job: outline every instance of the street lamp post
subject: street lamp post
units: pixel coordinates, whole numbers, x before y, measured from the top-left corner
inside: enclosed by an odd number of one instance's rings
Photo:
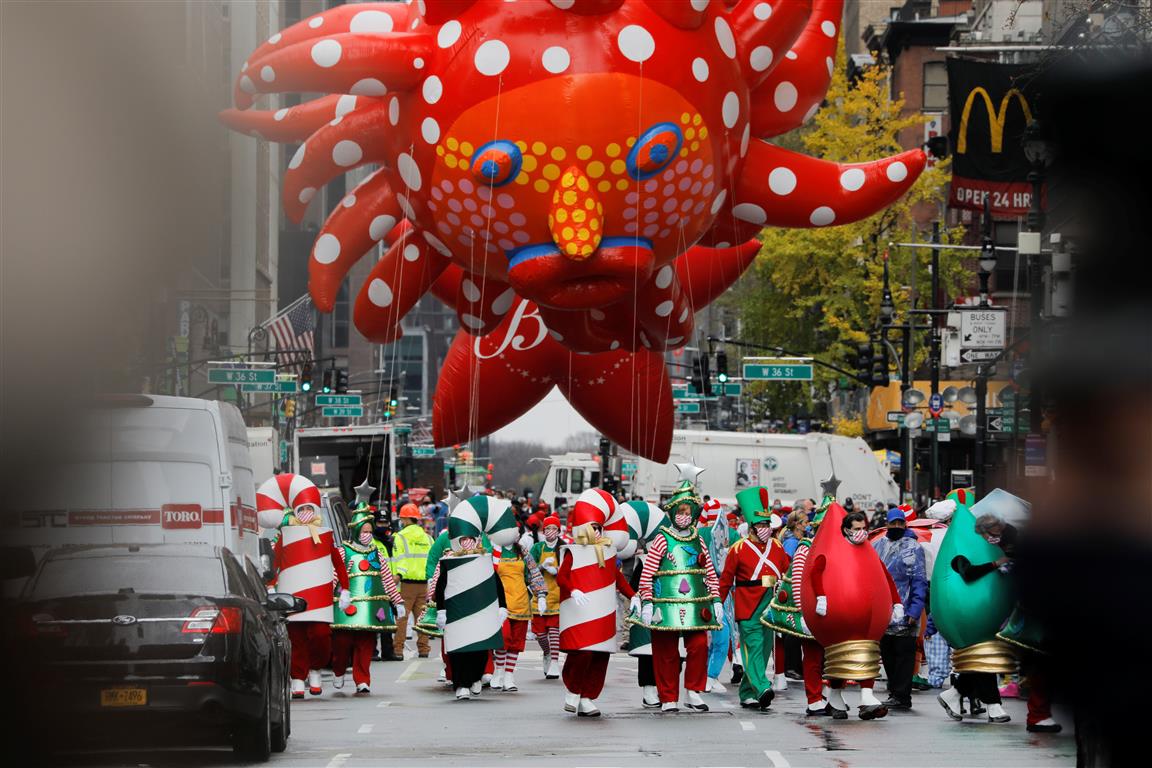
[[[1029,256],[1030,321],[1033,351],[1032,364],[1035,369],[1038,355],[1042,353],[1045,341],[1042,331],[1043,297],[1041,235],[1044,224],[1042,201],[1046,169],[1051,161],[1051,151],[1038,121],[1032,120],[1024,131],[1022,143],[1025,156],[1031,167],[1027,178],[1031,186],[1031,203],[1026,219],[1027,238],[1022,235],[1018,254]],[[1041,434],[1043,414],[1040,377],[1032,377],[1030,404],[1030,433]]]

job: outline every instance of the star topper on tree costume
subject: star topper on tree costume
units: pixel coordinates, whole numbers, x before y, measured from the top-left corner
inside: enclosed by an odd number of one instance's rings
[[[575,0],[508,3],[497,0],[422,0],[416,3],[358,3],[332,8],[272,36],[243,64],[234,89],[235,108],[221,115],[227,126],[275,141],[301,143],[284,174],[283,207],[296,222],[325,183],[361,166],[380,166],[335,207],[316,239],[310,263],[310,291],[318,308],[329,312],[350,266],[381,241],[387,247],[356,299],[354,323],[371,340],[390,343],[402,334],[400,320],[429,289],[456,309],[465,336],[496,333],[514,308],[536,312],[556,343],[571,351],[602,353],[601,371],[625,360],[636,398],[602,385],[566,393],[597,426],[596,409],[634,401],[639,407],[605,431],[626,447],[662,462],[670,446],[672,405],[660,352],[688,343],[695,314],[740,276],[756,252],[755,235],[763,226],[820,227],[856,221],[886,208],[913,184],[926,163],[920,149],[867,163],[839,164],[800,155],[761,140],[793,130],[817,111],[832,75],[843,3],[839,0],[752,0],[675,3],[664,0]],[[458,415],[472,408],[468,388],[438,390],[434,433],[441,446],[503,426],[493,417],[474,427]],[[310,102],[277,110],[251,110],[262,93],[328,93]],[[532,366],[489,363],[489,377],[509,388]],[[546,382],[530,392],[537,401],[551,389]],[[485,376],[477,359],[468,380]]]
[[[331,625],[333,621],[333,569],[341,589],[338,607],[342,610],[351,605],[350,585],[340,552],[336,546],[332,530],[323,524],[320,514],[321,499],[319,489],[308,479],[299,475],[283,473],[266,480],[257,492],[257,513],[261,528],[278,529],[273,544],[273,583],[280,591],[288,592],[307,601],[308,610],[288,616],[288,630],[292,647],[291,670],[293,698],[304,698],[306,679],[308,692],[316,696],[322,693],[321,668],[327,666],[331,653]]]
[[[640,579],[638,593],[642,601],[641,621],[652,631],[653,662],[661,710],[667,712],[678,712],[680,672],[679,644],[682,639],[687,653],[684,675],[686,694],[685,707],[695,711],[707,711],[708,707],[700,696],[707,686],[707,630],[720,629],[723,618],[716,574],[706,546],[695,524],[702,510],[703,502],[693,484],[703,470],[689,462],[676,465],[682,481],[675,493],[661,506],[671,521],[651,541]]]

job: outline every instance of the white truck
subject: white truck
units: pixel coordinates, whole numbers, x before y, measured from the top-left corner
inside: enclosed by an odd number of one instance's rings
[[[834,472],[841,481],[837,495],[840,500],[850,496],[858,509],[870,508],[876,501],[895,502],[899,499],[898,486],[862,439],[819,433],[805,435],[675,430],[668,464],[662,464],[639,458],[624,460],[636,464],[629,492],[657,503],[671,495],[679,481],[674,463],[691,462],[706,470],[699,477],[699,491],[729,505],[735,503],[735,494],[744,487],[763,486],[768,488],[772,499],[780,499],[786,507],[801,498],[821,499],[821,482]]]
[[[272,427],[249,427],[247,431],[250,454],[254,477],[254,482],[257,488],[276,473],[280,466],[279,455],[280,441],[278,431]]]
[[[590,453],[569,452],[532,461],[547,461],[550,465],[536,497],[536,501],[544,501],[564,522],[563,507],[570,507],[584,490],[599,486],[600,468],[598,459]]]

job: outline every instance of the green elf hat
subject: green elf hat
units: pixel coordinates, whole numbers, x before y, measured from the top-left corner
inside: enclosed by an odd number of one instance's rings
[[[742,490],[736,494],[737,503],[745,520],[750,525],[767,522],[774,528],[779,528],[782,524],[780,516],[771,511],[770,497],[768,489],[764,487],[753,487]]]
[[[702,510],[703,502],[693,484],[689,480],[684,480],[669,499],[662,504],[661,509],[671,518],[675,515],[675,511],[682,503],[690,506],[693,522],[698,518]]]
[[[374,525],[375,521],[371,512],[366,507],[355,510],[348,524],[348,528],[354,532],[358,532],[360,527],[366,522]]]

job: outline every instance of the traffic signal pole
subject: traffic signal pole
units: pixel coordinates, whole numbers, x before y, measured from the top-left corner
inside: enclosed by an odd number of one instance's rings
[[[930,357],[930,368],[931,390],[930,394],[934,395],[939,393],[941,354],[941,318],[938,313],[932,315],[932,323]],[[933,501],[939,498],[939,431],[934,425],[932,432],[930,473],[931,483],[930,496]],[[939,247],[932,247],[931,252],[931,274],[932,308],[937,311],[941,309],[940,300]],[[931,243],[935,246],[940,244],[940,226],[938,221],[933,221]],[[934,420],[938,418],[934,414],[930,414]]]

